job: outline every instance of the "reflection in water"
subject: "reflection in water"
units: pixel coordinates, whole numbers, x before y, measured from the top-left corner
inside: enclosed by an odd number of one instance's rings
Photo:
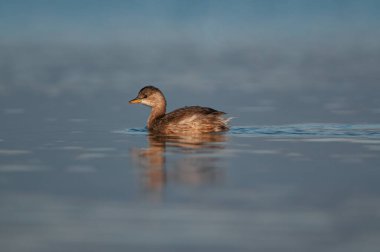
[[[148,135],[148,148],[144,149],[136,149],[132,151],[131,155],[139,167],[142,171],[142,179],[144,189],[150,192],[154,192],[160,195],[167,182],[177,182],[181,184],[194,185],[200,185],[218,181],[222,176],[221,172],[218,166],[220,159],[219,153],[224,147],[224,143],[226,140],[226,136],[221,134],[206,134],[208,135],[188,136],[162,136]]]

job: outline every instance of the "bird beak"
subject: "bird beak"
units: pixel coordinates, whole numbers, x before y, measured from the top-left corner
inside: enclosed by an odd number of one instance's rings
[[[142,102],[142,99],[138,98],[137,98],[130,100],[129,103],[132,104],[137,104]]]

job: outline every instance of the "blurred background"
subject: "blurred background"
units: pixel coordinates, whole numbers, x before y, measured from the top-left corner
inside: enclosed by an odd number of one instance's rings
[[[17,127],[15,123],[3,123],[18,114],[32,126],[37,121],[50,123],[49,127],[59,127],[59,120],[88,120],[94,128],[132,127],[144,125],[148,112],[146,108],[127,105],[127,101],[135,96],[140,88],[146,85],[155,85],[162,89],[167,97],[169,110],[186,105],[200,105],[211,106],[224,111],[235,117],[234,125],[245,125],[320,122],[334,122],[371,123],[378,122],[380,111],[380,28],[380,2],[375,0],[351,1],[328,0],[315,1],[299,0],[277,1],[225,1],[207,0],[203,1],[169,0],[158,1],[78,0],[55,1],[39,0],[0,0],[0,102],[2,117],[2,127]]]
[[[282,251],[340,252],[375,251],[379,248],[380,226],[380,121],[380,1],[374,0],[229,0],[106,0],[0,0],[0,250],[21,252],[98,251]],[[143,129],[149,112],[147,107],[128,105],[144,85],[156,85],[166,94],[169,110],[188,105],[209,106],[229,113],[234,127],[228,134],[178,138],[148,136]]]

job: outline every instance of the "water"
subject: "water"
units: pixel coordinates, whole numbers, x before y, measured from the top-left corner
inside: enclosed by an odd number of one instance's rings
[[[1,0],[0,7],[0,252],[119,251],[185,251],[252,251],[371,252],[379,250],[380,224],[380,124],[380,56],[379,1],[273,1],[90,1],[30,1]],[[201,105],[227,112],[233,126],[228,133],[193,137],[150,136],[144,127],[149,112],[147,108],[127,104],[144,85],[156,85],[165,93],[169,111],[184,106]]]
[[[313,124],[278,125],[254,126],[233,126],[227,134],[236,136],[240,135],[250,137],[270,136],[277,137],[295,137],[304,136],[327,137],[337,137],[348,138],[353,137],[376,138],[380,137],[380,124],[318,124]],[[123,133],[132,135],[137,134],[147,135],[148,133],[147,128],[130,128],[125,130],[115,131],[115,133]]]
[[[378,238],[380,231],[380,193],[379,179],[380,124],[307,124],[233,127],[228,133],[194,137],[176,137],[150,136],[144,128],[113,129],[105,130],[85,130],[88,120],[70,120],[75,125],[66,130],[18,129],[3,131],[0,142],[0,242],[3,251],[232,251],[375,251],[379,244]]]

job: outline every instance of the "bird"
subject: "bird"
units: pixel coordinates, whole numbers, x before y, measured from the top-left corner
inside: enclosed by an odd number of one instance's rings
[[[129,101],[130,104],[142,104],[151,107],[151,111],[147,121],[147,128],[150,133],[165,135],[195,135],[228,131],[229,127],[228,123],[231,118],[224,118],[223,116],[226,112],[219,111],[208,107],[194,106],[188,106],[177,109],[169,113],[166,113],[166,107],[167,103],[164,95],[161,90],[154,86],[144,86],[138,93],[137,97]]]

